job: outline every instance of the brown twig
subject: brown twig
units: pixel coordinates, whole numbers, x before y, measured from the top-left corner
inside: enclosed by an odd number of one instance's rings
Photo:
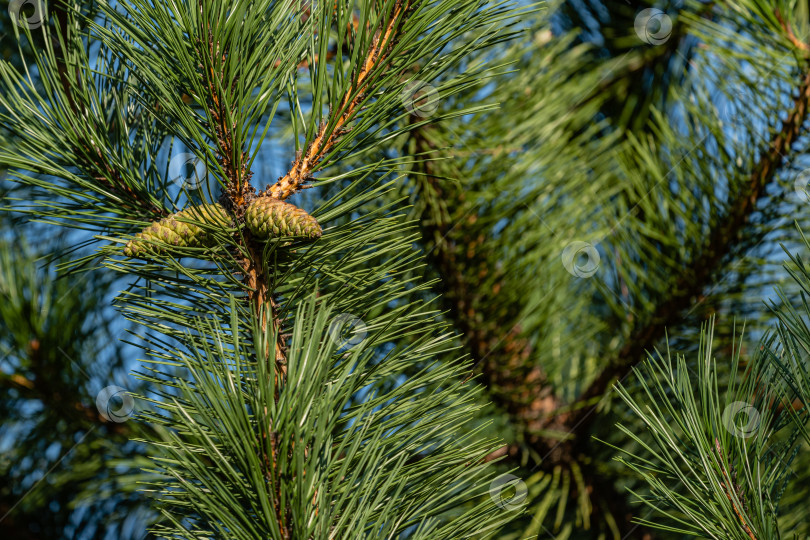
[[[296,159],[288,174],[260,195],[284,199],[301,189],[319,162],[347,130],[346,124],[354,117],[373,80],[374,72],[391,49],[408,3],[396,2],[389,21],[372,40],[368,55],[356,73],[349,91],[344,97],[339,108],[330,112],[330,121],[321,126],[317,135],[304,154]],[[234,87],[222,82],[222,75],[214,70],[214,59],[225,59],[227,55],[213,39],[210,25],[199,29],[206,42],[198,39],[197,50],[200,57],[210,56],[211,66],[202,70],[203,82],[209,93],[207,104],[214,125],[221,164],[226,177],[226,189],[222,199],[227,209],[240,218],[255,195],[249,181],[251,172],[233,161],[235,146],[233,133],[236,127],[227,122],[228,115],[224,105],[227,101],[221,92]],[[274,350],[270,350],[271,345],[267,342],[267,349],[262,352],[265,358],[273,358],[273,377],[274,399],[278,399],[286,377],[286,348],[278,306],[274,298],[267,266],[264,261],[262,244],[254,239],[248,231],[244,231],[244,246],[247,252],[240,262],[250,303],[263,332],[267,333],[270,323],[275,337]],[[277,463],[278,444],[271,419],[267,418],[268,425],[263,431],[265,476],[274,478],[278,476]],[[284,538],[291,538],[291,515],[281,507],[281,494],[275,492],[274,505],[279,528]],[[266,444],[269,436],[269,450]],[[331,124],[332,130],[326,133]]]
[[[247,152],[242,149],[236,149],[235,134],[237,127],[234,107],[227,108],[227,100],[223,92],[233,92],[237,86],[237,79],[228,81],[224,72],[229,53],[220,42],[215,41],[210,22],[204,21],[201,3],[200,8],[200,35],[195,42],[195,48],[200,60],[198,67],[200,71],[203,85],[208,93],[206,105],[212,120],[218,152],[217,158],[228,181],[226,192],[233,211],[239,216],[250,201],[255,191],[250,184],[251,173],[244,164],[247,160]],[[234,116],[233,122],[228,120]]]
[[[302,155],[296,159],[288,173],[267,189],[265,193],[277,199],[286,199],[301,189],[321,160],[347,130],[347,124],[356,114],[369,89],[374,74],[390,52],[403,20],[403,15],[409,8],[410,0],[396,2],[387,25],[376,33],[366,56],[356,72],[349,90],[345,95],[337,111],[330,111],[330,120],[320,126],[318,133]]]
[[[741,523],[745,531],[751,540],[757,540],[756,537],[746,522],[740,510],[734,501],[729,486],[736,486],[726,469],[720,444],[718,439],[715,437],[715,447],[718,454],[722,473],[725,481],[720,483],[726,496],[731,503],[734,511]],[[735,487],[735,493],[737,497],[741,499],[738,487]]]
[[[793,46],[805,53],[810,52],[810,45],[802,41],[796,36],[792,27],[783,17],[779,9],[775,9],[774,13],[777,20],[785,32],[788,39]]]
[[[668,290],[669,296],[657,308],[644,325],[640,327],[629,337],[625,346],[589,386],[579,399],[580,403],[589,402],[604,394],[614,380],[621,378],[663,337],[666,328],[678,316],[692,304],[692,299],[700,295],[707,283],[741,239],[743,232],[762,197],[800,134],[807,117],[810,104],[810,65],[803,72],[798,95],[794,100],[794,106],[767,148],[762,151],[746,185],[729,205],[730,211],[726,219],[720,220],[710,233],[708,242],[702,251]]]

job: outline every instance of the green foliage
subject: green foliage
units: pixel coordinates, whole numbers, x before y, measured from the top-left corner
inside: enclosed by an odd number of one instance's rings
[[[546,533],[564,538],[595,533],[617,538],[650,532],[627,521],[645,509],[616,503],[627,489],[646,490],[638,475],[611,462],[615,449],[590,442],[594,436],[632,453],[640,444],[612,428],[615,418],[627,418],[627,409],[610,387],[617,379],[639,400],[645,391],[630,369],[668,341],[697,373],[700,337],[696,330],[705,319],[716,314],[715,338],[725,350],[735,342],[733,320],[745,320],[756,339],[773,325],[775,317],[762,303],[779,286],[795,304],[798,287],[781,268],[780,242],[792,249],[800,243],[794,220],[807,230],[807,205],[798,184],[806,177],[807,76],[806,3],[714,2],[688,3],[666,12],[675,29],[666,44],[645,43],[630,24],[612,26],[608,44],[576,44],[582,33],[557,35],[556,20],[541,16],[526,23],[530,30],[496,58],[516,68],[440,104],[438,115],[472,103],[499,103],[499,109],[476,111],[462,129],[452,124],[429,125],[402,143],[403,153],[433,157],[434,162],[414,165],[410,183],[399,192],[410,196],[422,226],[423,241],[446,308],[468,351],[480,364],[481,377],[496,407],[489,413],[511,426],[508,466],[517,465],[528,490],[525,518],[510,522],[511,539]],[[633,87],[634,97],[621,90],[636,73],[674,70],[665,85]],[[602,45],[633,48],[633,52],[595,62]],[[649,61],[679,52],[670,66]],[[637,434],[644,426],[636,419],[626,429]],[[627,110],[647,111],[643,117],[626,118]],[[628,14],[615,10],[608,16],[626,20]],[[632,100],[640,94],[651,100],[643,105]]]
[[[146,463],[135,458],[140,446],[126,440],[132,433],[133,425],[105,421],[96,406],[98,389],[124,381],[124,352],[111,326],[111,315],[103,310],[112,285],[110,278],[89,272],[76,281],[53,271],[20,236],[0,239],[0,384],[3,390],[0,402],[0,447],[4,450],[0,466],[0,514],[5,535],[15,538],[47,537],[52,538],[84,537],[102,538],[111,533],[120,538],[142,538],[142,531],[127,524],[127,520],[149,521],[152,514],[130,482],[140,476],[137,469]],[[42,251],[59,249],[62,239],[42,242]],[[97,515],[107,515],[110,521],[98,522]]]
[[[197,335],[214,337],[209,341],[187,335],[182,349],[164,350],[157,363],[176,362],[188,371],[190,381],[158,379],[155,372],[146,379],[167,386],[159,405],[167,414],[150,417],[151,422],[167,426],[164,444],[168,456],[155,458],[166,481],[155,485],[169,526],[156,530],[161,536],[194,538],[210,536],[236,538],[282,537],[286,522],[293,537],[395,537],[409,530],[408,538],[469,537],[508,519],[488,498],[448,522],[437,518],[486,492],[485,467],[472,465],[493,448],[474,433],[457,434],[458,424],[468,418],[475,394],[458,385],[461,366],[432,364],[430,359],[448,344],[436,338],[438,327],[405,312],[397,315],[410,318],[416,337],[410,347],[391,351],[379,359],[374,347],[395,338],[400,331],[387,317],[369,318],[368,337],[343,352],[335,335],[335,319],[328,296],[304,301],[295,315],[285,381],[274,380],[271,357],[253,351],[271,350],[275,338],[254,321],[252,346],[215,322],[198,323]],[[414,362],[426,364],[423,373],[398,385],[385,387]],[[190,526],[184,523],[183,515],[194,516]]]
[[[131,341],[141,349],[139,418],[120,436],[138,440],[108,450],[128,471],[119,479],[148,491],[159,514],[151,533],[168,538],[411,538],[644,537],[656,525],[669,537],[773,538],[806,532],[808,350],[806,265],[797,256],[784,271],[773,248],[781,242],[792,252],[808,216],[799,185],[810,96],[807,1],[686,2],[659,14],[672,19],[671,34],[657,44],[633,25],[649,2],[585,2],[562,2],[545,11],[494,0],[162,1],[101,2],[93,13],[77,2],[54,2],[42,28],[12,30],[19,49],[11,62],[0,62],[0,137],[0,168],[10,170],[14,210],[43,222],[79,229],[67,247],[76,255],[58,259],[61,274],[77,278],[92,267],[122,281],[114,305],[135,327]],[[27,342],[22,296],[0,308],[17,351]],[[742,402],[758,411],[758,433],[737,438],[732,420]],[[740,349],[735,316],[758,338],[774,327],[753,354]],[[101,298],[53,312],[79,326]],[[631,377],[630,369],[665,342],[678,354],[652,357]],[[782,302],[769,311],[761,300],[781,285]],[[81,471],[89,477],[116,477],[93,462]],[[194,179],[176,173],[178,156],[194,166]],[[698,323],[714,314],[712,330],[697,334]],[[628,491],[645,504],[628,507]],[[65,386],[77,378],[65,369]]]
[[[709,330],[702,337],[702,350],[694,372],[682,357],[674,362],[660,357],[644,364],[636,373],[646,394],[644,401],[630,397],[625,390],[620,392],[635,414],[643,419],[652,438],[649,443],[626,428],[621,430],[640,445],[644,452],[632,456],[628,465],[651,485],[652,495],[643,499],[653,509],[664,512],[678,524],[675,529],[686,534],[733,538],[778,538],[777,515],[780,500],[791,474],[790,465],[798,449],[796,433],[782,433],[790,425],[787,412],[774,410],[773,404],[786,391],[786,385],[768,360],[772,339],[763,343],[758,354],[741,374],[739,353],[729,360],[731,371],[729,388],[721,388]]]
[[[804,511],[804,497],[790,497],[792,491],[800,490],[802,464],[806,462],[808,394],[807,377],[808,309],[805,301],[810,273],[801,257],[793,256],[790,272],[800,286],[803,308],[800,312],[783,294],[783,303],[774,306],[778,324],[774,333],[762,340],[750,358],[743,358],[739,344],[733,356],[718,363],[714,356],[711,327],[701,332],[701,349],[697,364],[688,364],[682,356],[676,359],[653,356],[636,372],[643,391],[642,397],[632,397],[624,387],[619,392],[635,415],[643,421],[647,434],[642,435],[620,426],[625,435],[636,442],[640,450],[619,459],[650,485],[651,495],[640,497],[657,515],[657,521],[643,521],[669,530],[715,538],[776,538],[798,536],[807,530],[807,520],[797,520],[790,514]]]
[[[516,12],[504,3],[424,1],[317,2],[302,10],[290,10],[290,2],[130,2],[99,5],[103,17],[86,21],[70,6],[59,5],[52,13],[63,24],[42,26],[43,48],[33,52],[42,90],[29,72],[2,65],[1,117],[5,128],[23,143],[0,151],[0,160],[14,170],[14,180],[33,191],[15,207],[47,222],[99,232],[101,265],[128,280],[115,305],[138,327],[136,342],[147,355],[137,373],[144,380],[139,437],[152,461],[143,483],[163,516],[151,529],[159,536],[185,538],[468,537],[495,530],[516,511],[504,511],[486,494],[494,472],[483,460],[496,446],[476,431],[458,431],[477,411],[477,387],[461,384],[466,365],[458,358],[437,363],[455,348],[449,330],[423,297],[427,284],[404,277],[420,264],[413,231],[397,212],[398,203],[375,204],[392,186],[383,179],[400,165],[402,158],[361,165],[337,178],[320,176],[321,195],[308,211],[284,212],[279,232],[319,238],[273,238],[259,244],[246,231],[264,233],[268,199],[251,185],[252,167],[268,134],[289,133],[297,153],[287,180],[268,193],[283,200],[305,186],[314,174],[370,152],[411,129],[401,94],[414,77],[431,79],[458,66],[464,57],[512,38]],[[175,194],[168,157],[177,141],[205,165],[204,185]],[[457,71],[444,91],[449,96],[478,81],[480,71]],[[342,335],[346,319],[358,320],[363,335]],[[85,256],[67,265],[77,270],[94,259]],[[321,61],[336,41],[335,61]]]

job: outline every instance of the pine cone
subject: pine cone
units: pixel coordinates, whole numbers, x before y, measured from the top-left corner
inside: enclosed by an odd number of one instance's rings
[[[312,239],[319,238],[322,233],[321,227],[315,219],[305,211],[289,203],[270,197],[256,198],[248,207],[245,216],[245,221],[252,234],[260,239],[274,238],[288,236],[300,236]]]
[[[144,254],[161,252],[160,246],[153,242],[160,242],[179,247],[212,247],[212,238],[203,228],[189,221],[206,223],[212,225],[231,226],[231,220],[221,204],[206,204],[183,210],[148,226],[129,241],[124,249],[124,254],[129,257],[138,257]]]

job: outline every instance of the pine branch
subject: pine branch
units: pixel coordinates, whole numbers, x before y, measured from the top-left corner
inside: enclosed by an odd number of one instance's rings
[[[544,469],[553,470],[555,466],[577,460],[577,456],[558,440],[542,435],[551,431],[566,433],[569,428],[567,406],[555,393],[541,365],[530,361],[533,351],[528,339],[523,335],[519,326],[514,326],[503,336],[504,321],[478,308],[491,305],[490,295],[497,295],[501,285],[497,284],[486,291],[478,290],[466,275],[474,275],[481,280],[491,269],[487,251],[479,249],[482,243],[480,238],[472,238],[464,234],[470,227],[451,227],[445,205],[460,209],[465,203],[465,193],[451,183],[440,181],[432,155],[436,150],[429,132],[435,127],[428,124],[415,129],[411,134],[415,144],[415,155],[424,157],[416,164],[417,182],[424,183],[420,195],[422,210],[420,225],[423,241],[432,248],[427,255],[441,277],[439,286],[448,314],[459,332],[480,375],[476,378],[485,385],[494,403],[503,410],[520,430],[522,441],[506,445],[488,455],[486,461],[505,459],[515,464],[525,464],[525,450],[528,446],[541,460]],[[624,534],[641,539],[652,539],[649,529],[632,523],[634,514],[624,494],[619,493],[612,481],[605,479],[591,467],[582,467],[589,497],[603,501],[611,514],[619,520]],[[569,496],[574,500],[580,495],[573,491]]]
[[[216,38],[219,34],[205,18],[204,7],[200,2],[198,35],[195,39],[194,49],[199,60],[198,68],[201,70],[202,86],[207,92],[206,100],[218,151],[218,159],[227,182],[227,193],[236,208],[244,209],[254,191],[249,182],[251,174],[243,164],[247,157],[247,152],[238,147],[234,132],[237,128],[236,104],[231,96],[239,82],[237,77],[227,81],[225,68],[230,53],[226,44],[222,43]]]
[[[589,433],[599,416],[592,402],[602,397],[616,378],[623,378],[641,358],[663,338],[665,329],[677,323],[684,312],[692,306],[694,297],[699,296],[722,265],[741,243],[757,207],[800,134],[807,119],[810,102],[810,65],[802,72],[797,95],[782,125],[762,152],[742,188],[729,196],[730,215],[716,225],[696,262],[684,267],[686,272],[677,278],[676,285],[669,290],[667,299],[655,311],[653,316],[633,333],[614,360],[597,377],[573,404],[559,404],[558,415],[547,414],[548,395],[540,388],[537,399],[527,406],[516,400],[504,404],[502,395],[495,401],[515,419],[523,418],[521,429],[523,441],[513,443],[495,453],[492,457],[505,456],[516,464],[526,461],[525,451],[528,446],[533,455],[541,457],[546,464],[540,464],[543,468],[556,463],[564,463],[586,453],[590,440]],[[605,497],[609,501],[623,498],[610,482],[603,482],[595,496]],[[568,434],[566,439],[543,434],[551,430]],[[743,524],[750,537],[750,530],[743,519]]]
[[[739,244],[759,201],[765,194],[766,189],[773,181],[777,172],[799,136],[808,117],[808,107],[810,103],[810,64],[802,73],[797,96],[780,130],[775,134],[767,148],[762,151],[746,185],[729,201],[730,214],[723,220],[718,222],[709,235],[709,240],[699,256],[689,265],[684,268],[684,272],[676,281],[664,302],[659,304],[647,323],[631,334],[625,346],[594,380],[578,399],[580,403],[588,403],[604,394],[614,380],[623,378],[637,362],[663,338],[666,328],[673,325],[682,313],[691,306],[695,297],[699,297],[721,265]],[[589,414],[587,410],[578,414],[580,419]]]
[[[730,213],[724,220],[720,220],[710,233],[708,241],[698,257],[691,264],[684,266],[684,271],[668,291],[665,299],[643,325],[639,326],[627,339],[626,344],[590,384],[573,405],[569,405],[564,413],[552,417],[548,416],[548,397],[542,392],[532,404],[517,407],[523,412],[515,413],[515,405],[507,405],[504,410],[511,410],[514,418],[523,418],[527,441],[536,452],[553,460],[577,453],[572,446],[574,440],[579,440],[579,446],[588,443],[585,435],[598,415],[594,414],[592,403],[603,396],[613,382],[624,377],[641,358],[663,338],[666,328],[673,326],[709,284],[711,279],[744,238],[744,233],[757,206],[800,134],[807,119],[810,102],[810,65],[806,65],[801,75],[797,96],[780,129],[762,152],[745,185],[737,192],[731,195],[728,205]],[[569,441],[561,444],[558,440],[529,434],[533,431],[551,429],[571,434]],[[513,447],[503,453],[515,456],[517,449]],[[559,410],[556,406],[550,410]]]
[[[637,82],[646,73],[662,63],[666,64],[678,51],[682,44],[684,39],[689,36],[689,26],[679,17],[675,22],[671,33],[664,44],[654,47],[646,47],[636,52],[636,56],[631,59],[624,68],[615,71],[598,84],[598,92],[607,92],[614,91],[616,86],[628,85],[628,80]],[[717,2],[713,0],[705,3],[701,3],[694,13],[694,17],[709,17]]]
[[[327,122],[322,124],[317,135],[304,154],[296,159],[288,173],[258,197],[268,196],[281,200],[286,199],[304,187],[305,182],[310,178],[314,168],[348,130],[347,125],[356,114],[363,100],[371,89],[375,74],[386,60],[401,32],[410,6],[410,0],[403,2],[399,0],[392,5],[390,15],[380,20],[380,27],[373,37],[367,54],[354,74],[349,90],[344,96],[340,105],[336,110],[331,110]],[[285,372],[284,364],[285,354],[278,309],[272,299],[272,292],[267,282],[261,247],[247,235],[246,240],[251,257],[242,264],[251,292],[251,298],[264,329],[266,330],[268,310],[264,307],[269,304],[274,326],[274,333],[280,339],[276,344],[276,360],[282,378]],[[223,169],[231,171],[228,189],[232,206],[240,208],[239,214],[249,200],[243,196],[241,172],[227,166],[228,162],[223,160]],[[217,130],[224,156],[231,150],[232,142],[228,140],[229,128],[220,121]],[[211,110],[212,117],[219,120],[224,116],[219,103],[223,100],[216,95],[213,84],[209,83],[215,108]],[[212,54],[219,49],[212,46]]]
[[[620,382],[617,392],[637,421],[632,426],[619,424],[618,429],[635,443],[634,447],[621,449],[611,445],[622,453],[617,459],[648,483],[651,491],[644,496],[634,493],[657,517],[646,523],[663,530],[679,530],[690,535],[751,540],[789,536],[780,532],[792,503],[782,498],[794,474],[792,467],[802,445],[800,433],[806,424],[806,415],[778,407],[780,401],[797,395],[787,365],[804,363],[782,338],[787,337],[782,329],[760,341],[751,357],[743,359],[740,345],[728,358],[725,354],[720,362],[715,357],[712,322],[702,326],[696,359],[689,361],[699,375],[694,377],[685,357],[651,356],[637,367],[637,387],[632,392]],[[737,423],[733,410],[756,414],[755,421],[744,425]]]
[[[539,429],[546,419],[563,405],[553,396],[546,376],[541,367],[528,362],[532,352],[531,345],[517,326],[512,327],[504,337],[502,321],[479,311],[479,306],[487,304],[487,293],[496,295],[501,286],[497,284],[489,291],[478,291],[466,276],[468,272],[480,278],[491,272],[487,254],[480,251],[482,239],[465,236],[466,227],[452,228],[444,204],[460,208],[465,204],[465,196],[462,190],[439,180],[431,154],[436,151],[429,135],[431,125],[416,128],[412,134],[416,155],[426,156],[417,163],[419,178],[427,185],[422,190],[423,211],[420,221],[423,240],[434,248],[428,254],[441,277],[441,292],[457,328],[461,333],[476,366],[481,366],[481,378],[499,405],[520,425]],[[467,218],[474,221],[475,216]]]
[[[338,110],[330,110],[329,120],[322,124],[317,135],[302,156],[298,157],[287,174],[265,190],[270,196],[282,200],[289,197],[304,187],[314,168],[348,129],[347,125],[358,111],[360,105],[370,89],[379,68],[387,59],[406,19],[404,16],[410,8],[410,0],[397,0],[393,6],[386,25],[384,20],[372,39],[371,45],[364,60],[360,62],[349,90],[344,96]]]
[[[519,20],[506,3],[385,1],[360,3],[361,23],[351,61],[341,54],[327,67],[314,57],[326,58],[332,4],[313,6],[315,24],[298,25],[286,2],[201,2],[201,13],[170,3],[134,0],[105,5],[86,40],[92,45],[98,36],[120,62],[121,72],[98,71],[102,80],[122,82],[139,97],[131,102],[102,100],[107,114],[160,103],[160,116],[141,137],[176,140],[218,166],[215,175],[224,192],[219,202],[233,219],[233,227],[210,222],[200,224],[216,241],[206,246],[179,244],[139,260],[111,247],[103,247],[106,267],[142,278],[116,299],[128,318],[142,327],[147,361],[138,375],[150,384],[159,413],[143,412],[156,428],[149,436],[155,472],[165,477],[152,483],[166,520],[153,528],[160,537],[315,538],[356,536],[434,538],[467,538],[501,526],[512,515],[495,511],[485,489],[491,479],[481,462],[494,445],[473,439],[478,430],[456,434],[472,417],[477,388],[457,388],[463,367],[459,361],[435,362],[452,354],[452,342],[431,308],[418,300],[428,287],[417,281],[398,280],[421,263],[410,249],[415,237],[387,204],[368,210],[389,187],[378,182],[385,173],[372,166],[358,167],[315,211],[336,223],[318,244],[300,250],[298,242],[262,242],[252,227],[242,227],[251,200],[249,150],[261,147],[278,106],[298,140],[299,117],[306,126],[306,150],[296,160],[282,193],[266,192],[284,199],[299,189],[335,155],[369,154],[397,131],[403,103],[396,90],[408,83],[399,79],[404,67],[429,58],[418,75],[432,80],[460,63],[466,54],[509,39],[503,28]],[[163,194],[168,180],[154,166],[161,146],[155,145],[120,169],[124,179],[137,191],[143,166]],[[364,319],[362,344],[341,352],[333,318],[353,312]],[[474,71],[447,83],[447,97],[477,77]],[[291,82],[304,55],[315,78]],[[166,222],[141,235],[147,240],[162,226],[168,238],[173,231]],[[318,124],[326,95],[332,107],[323,125]],[[115,145],[98,144],[115,163]],[[35,153],[46,147],[43,136],[30,145]],[[89,125],[78,137],[98,141]],[[426,460],[409,464],[408,456],[425,453]],[[294,332],[282,339],[281,318]]]
[[[728,216],[713,228],[701,253],[677,280],[673,293],[627,341],[625,346],[573,404],[563,403],[551,390],[541,366],[526,362],[533,355],[528,342],[520,338],[520,329],[490,313],[477,309],[498,294],[498,286],[476,291],[476,286],[486,276],[491,284],[492,262],[480,252],[481,239],[465,236],[465,229],[472,228],[463,222],[450,227],[443,204],[459,209],[465,205],[463,191],[455,192],[447,182],[437,182],[433,164],[428,160],[418,171],[427,189],[435,194],[438,204],[423,199],[422,219],[423,239],[434,248],[430,255],[442,279],[443,294],[450,316],[461,333],[474,360],[481,365],[481,377],[496,404],[519,426],[522,440],[509,445],[492,454],[490,459],[506,456],[518,463],[526,461],[525,450],[529,447],[533,455],[542,459],[544,467],[577,459],[590,441],[588,434],[597,415],[592,402],[605,394],[613,380],[626,374],[637,361],[661,339],[665,328],[678,320],[741,242],[758,205],[799,135],[807,116],[807,107],[810,100],[810,71],[803,70],[798,95],[781,128],[762,152],[745,185],[730,196]],[[417,155],[429,154],[436,151],[425,132],[430,128],[424,128],[414,135]],[[623,498],[608,481],[601,492],[609,501]],[[548,432],[569,434],[564,441]]]
[[[97,144],[88,136],[86,131],[80,129],[75,131],[84,137],[79,146],[73,149],[76,156],[84,162],[80,164],[86,170],[90,171],[94,170],[100,173],[93,176],[93,179],[114,193],[120,195],[122,207],[146,218],[157,219],[167,214],[167,210],[150,201],[127,185],[120,173],[106,157]],[[72,26],[75,22],[75,17],[71,16],[71,8],[68,4],[68,0],[57,0],[54,4],[52,10],[58,33],[51,40],[56,66],[56,72],[74,120],[92,117],[87,108],[87,104],[76,94],[83,95],[86,91],[82,74],[82,66],[76,64],[72,77],[69,72],[71,67],[68,62],[65,46],[71,46],[71,42],[68,38],[73,31]]]
[[[217,157],[224,175],[224,190],[220,199],[228,210],[240,219],[244,217],[249,203],[255,198],[255,189],[249,184],[252,174],[247,165],[247,152],[241,148],[236,136],[238,117],[232,94],[236,87],[238,80],[227,81],[225,67],[230,52],[225,44],[219,42],[215,37],[220,34],[210,21],[206,21],[202,2],[199,7],[199,34],[195,39],[194,50],[199,60],[203,87],[208,93],[204,102],[207,106],[218,151]],[[263,353],[265,359],[272,359],[272,385],[276,400],[286,374],[286,355],[277,306],[272,297],[267,266],[263,254],[263,246],[247,229],[241,238],[248,255],[238,258],[248,291],[248,299],[264,333],[268,334],[268,327],[272,323],[272,330],[269,334],[275,336],[274,352],[270,356],[270,343]],[[272,498],[278,529],[286,539],[291,537],[290,515],[281,508],[282,495],[278,488]],[[264,453],[264,465],[269,484],[278,474],[278,454],[274,451]]]
[[[730,490],[734,488],[735,484],[733,479],[730,476],[727,470],[725,460],[719,440],[715,438],[715,446],[719,459],[721,468],[721,472],[725,480],[721,485],[725,492],[727,497],[731,503],[733,509],[745,531],[752,540],[757,540],[755,536],[746,522],[744,517],[735,503]],[[739,499],[739,494],[734,495]]]
[[[744,238],[744,233],[757,206],[792,146],[799,136],[807,119],[810,102],[810,65],[802,74],[797,96],[780,130],[775,134],[767,148],[762,151],[746,185],[729,201],[730,215],[717,223],[699,257],[692,263],[684,267],[684,272],[669,290],[666,298],[644,324],[636,329],[627,340],[626,344],[590,384],[573,404],[560,404],[564,413],[549,416],[549,398],[542,391],[532,403],[517,406],[518,412],[514,412],[515,404],[504,405],[505,410],[513,410],[511,416],[523,420],[522,428],[525,442],[535,453],[552,462],[569,459],[581,453],[590,440],[587,435],[598,416],[592,403],[604,396],[614,381],[623,378],[664,336],[666,329],[677,323],[684,312],[692,306],[695,298],[700,296],[722,264]],[[565,441],[544,436],[539,432],[551,430],[569,434]],[[520,444],[513,443],[502,451],[506,456],[520,456]]]
[[[287,175],[257,197],[269,196],[279,200],[286,199],[304,187],[304,183],[310,178],[314,168],[347,130],[347,124],[354,116],[367,93],[371,90],[372,76],[389,53],[402,28],[410,3],[396,1],[386,23],[378,31],[373,38],[368,54],[357,70],[349,91],[345,95],[338,110],[331,111],[328,121],[322,124],[317,135],[304,154],[296,159]],[[275,336],[273,382],[276,401],[287,375],[287,356],[279,308],[273,297],[273,291],[269,281],[269,268],[266,264],[262,245],[247,230],[243,238],[249,256],[241,259],[242,272],[245,276],[251,302],[262,332]],[[252,173],[234,164],[232,158],[236,145],[232,134],[235,127],[226,122],[234,113],[227,114],[222,104],[230,101],[220,94],[224,83],[213,68],[203,73],[204,85],[209,91],[209,114],[214,121],[221,166],[227,177],[223,202],[239,217],[244,216],[247,206],[255,197],[248,181]],[[264,453],[265,474],[275,477],[279,474],[276,435],[270,428],[270,450]],[[283,497],[279,490],[273,499],[279,529],[286,537],[290,537],[292,516],[281,507]],[[220,51],[220,45],[209,36],[206,53],[212,58],[221,56],[224,63],[228,51]],[[203,35],[212,34],[209,26],[201,31]],[[273,325],[272,332],[268,333],[269,324]],[[242,162],[246,161],[246,154],[242,154]],[[269,349],[264,356],[270,358]],[[198,43],[197,52],[201,51]]]

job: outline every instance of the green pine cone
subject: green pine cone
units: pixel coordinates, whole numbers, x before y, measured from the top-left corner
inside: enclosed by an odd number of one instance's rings
[[[144,229],[128,242],[124,249],[124,254],[129,257],[137,257],[150,253],[161,253],[161,248],[153,242],[160,242],[179,247],[210,247],[212,243],[212,238],[203,228],[188,221],[202,222],[214,225],[230,226],[231,221],[227,213],[220,204],[206,204],[200,206],[188,208],[152,224]]]
[[[247,226],[253,235],[261,239],[275,238],[289,236],[299,236],[314,239],[320,237],[322,233],[321,227],[315,219],[305,211],[289,203],[270,197],[262,197],[254,200],[247,208],[245,218]]]

